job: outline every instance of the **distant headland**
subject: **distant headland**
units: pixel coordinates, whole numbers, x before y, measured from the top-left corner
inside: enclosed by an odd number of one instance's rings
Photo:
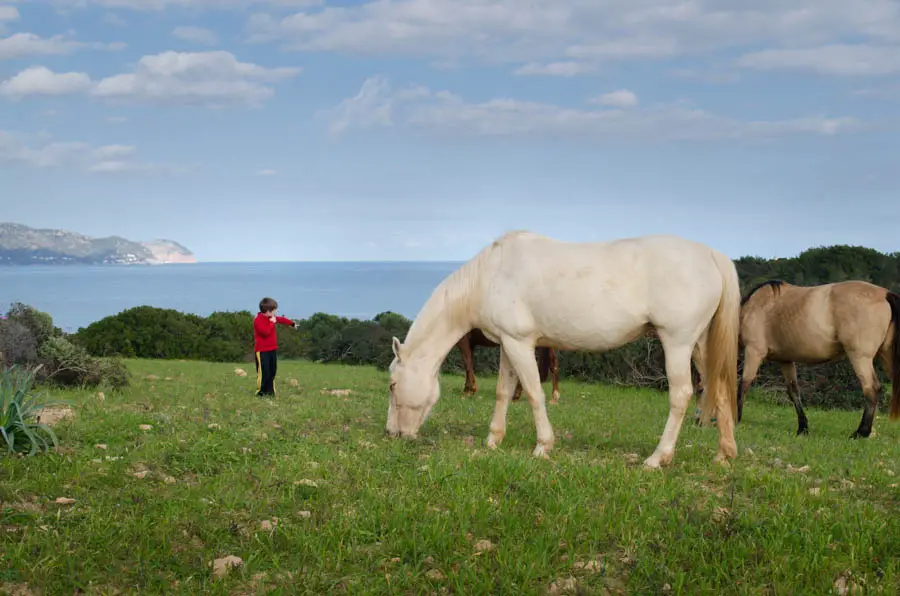
[[[138,242],[115,236],[100,238],[94,238],[70,231],[50,229],[37,229],[14,223],[0,223],[0,265],[34,265],[61,264],[114,265],[149,265],[197,263],[197,259],[189,249],[174,241],[161,239],[147,242]]]

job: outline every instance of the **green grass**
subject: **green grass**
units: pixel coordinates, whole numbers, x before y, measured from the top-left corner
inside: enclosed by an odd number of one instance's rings
[[[748,399],[737,437],[740,454],[729,470],[713,465],[717,431],[684,424],[673,464],[661,471],[642,470],[641,461],[653,451],[667,417],[667,397],[660,393],[563,382],[561,403],[548,409],[558,440],[549,460],[531,458],[535,435],[527,400],[511,404],[507,438],[496,453],[483,447],[494,402],[494,378],[480,378],[481,394],[461,399],[462,377],[444,377],[441,398],[417,442],[385,438],[386,375],[369,368],[280,362],[276,402],[254,398],[255,373],[236,377],[230,364],[130,361],[135,385],[122,393],[58,392],[52,396],[73,403],[76,416],[55,426],[61,445],[54,453],[29,458],[0,457],[0,586],[50,594],[544,594],[553,582],[585,594],[827,594],[842,575],[867,590],[893,594],[900,590],[900,522],[897,515],[900,475],[900,428],[879,414],[871,439],[849,441],[861,413],[809,410],[811,436],[796,438],[794,409]],[[221,578],[213,577],[211,561],[230,555],[240,556],[244,564]],[[323,394],[322,388],[354,390],[348,397]],[[488,539],[495,548],[478,552],[476,543]],[[271,532],[260,523],[278,519]]]

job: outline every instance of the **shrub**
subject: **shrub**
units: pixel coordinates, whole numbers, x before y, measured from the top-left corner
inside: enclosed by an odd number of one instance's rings
[[[37,358],[37,344],[31,330],[19,321],[8,319],[0,321],[0,366],[24,365],[36,362]]]
[[[55,447],[58,443],[55,433],[45,424],[40,423],[38,417],[40,410],[52,404],[38,402],[38,396],[33,390],[34,373],[25,371],[15,366],[0,370],[0,436],[9,454],[26,452],[30,457],[41,451],[49,450],[51,442]]]
[[[44,366],[45,374],[44,379],[63,385],[95,386],[104,384],[116,389],[129,385],[130,379],[127,369],[121,361],[107,358],[103,359],[92,357],[84,347],[72,343],[64,337],[52,337],[43,343],[38,354]]]

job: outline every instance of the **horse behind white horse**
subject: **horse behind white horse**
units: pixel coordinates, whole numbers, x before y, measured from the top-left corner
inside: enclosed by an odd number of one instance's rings
[[[570,243],[522,231],[504,234],[439,284],[414,320],[403,344],[393,337],[394,360],[390,366],[390,399],[386,429],[393,436],[415,437],[440,395],[439,370],[448,353],[464,334],[475,327],[501,346],[496,403],[486,444],[495,449],[505,437],[507,409],[519,379],[532,406],[537,438],[534,456],[545,456],[555,443],[534,353],[535,345],[564,350],[602,352],[627,344],[654,328],[664,348],[669,389],[669,416],[658,446],[644,463],[653,469],[671,461],[691,393],[691,357],[696,343],[704,338],[704,421],[716,414],[720,445],[714,461],[723,462],[738,455],[733,432],[737,406],[737,366],[740,293],[735,266],[726,255],[700,243],[673,236],[659,235],[603,242]]]

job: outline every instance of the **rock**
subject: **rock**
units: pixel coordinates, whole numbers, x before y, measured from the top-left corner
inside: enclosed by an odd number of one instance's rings
[[[474,547],[475,551],[479,553],[484,552],[488,552],[494,549],[495,545],[489,540],[484,539],[479,541],[475,543]]]
[[[227,575],[230,570],[243,565],[243,560],[239,557],[232,555],[228,555],[228,556],[216,559],[213,563],[213,574],[217,577],[223,577]]]
[[[153,427],[150,425],[146,424],[142,424],[138,426],[140,430],[147,431],[152,430]]]
[[[57,504],[64,505],[68,505],[73,504],[77,501],[75,499],[64,497],[58,497],[54,502]]]
[[[246,377],[247,375],[246,371],[245,371],[241,368],[235,368],[234,370],[234,374],[240,377]]]

